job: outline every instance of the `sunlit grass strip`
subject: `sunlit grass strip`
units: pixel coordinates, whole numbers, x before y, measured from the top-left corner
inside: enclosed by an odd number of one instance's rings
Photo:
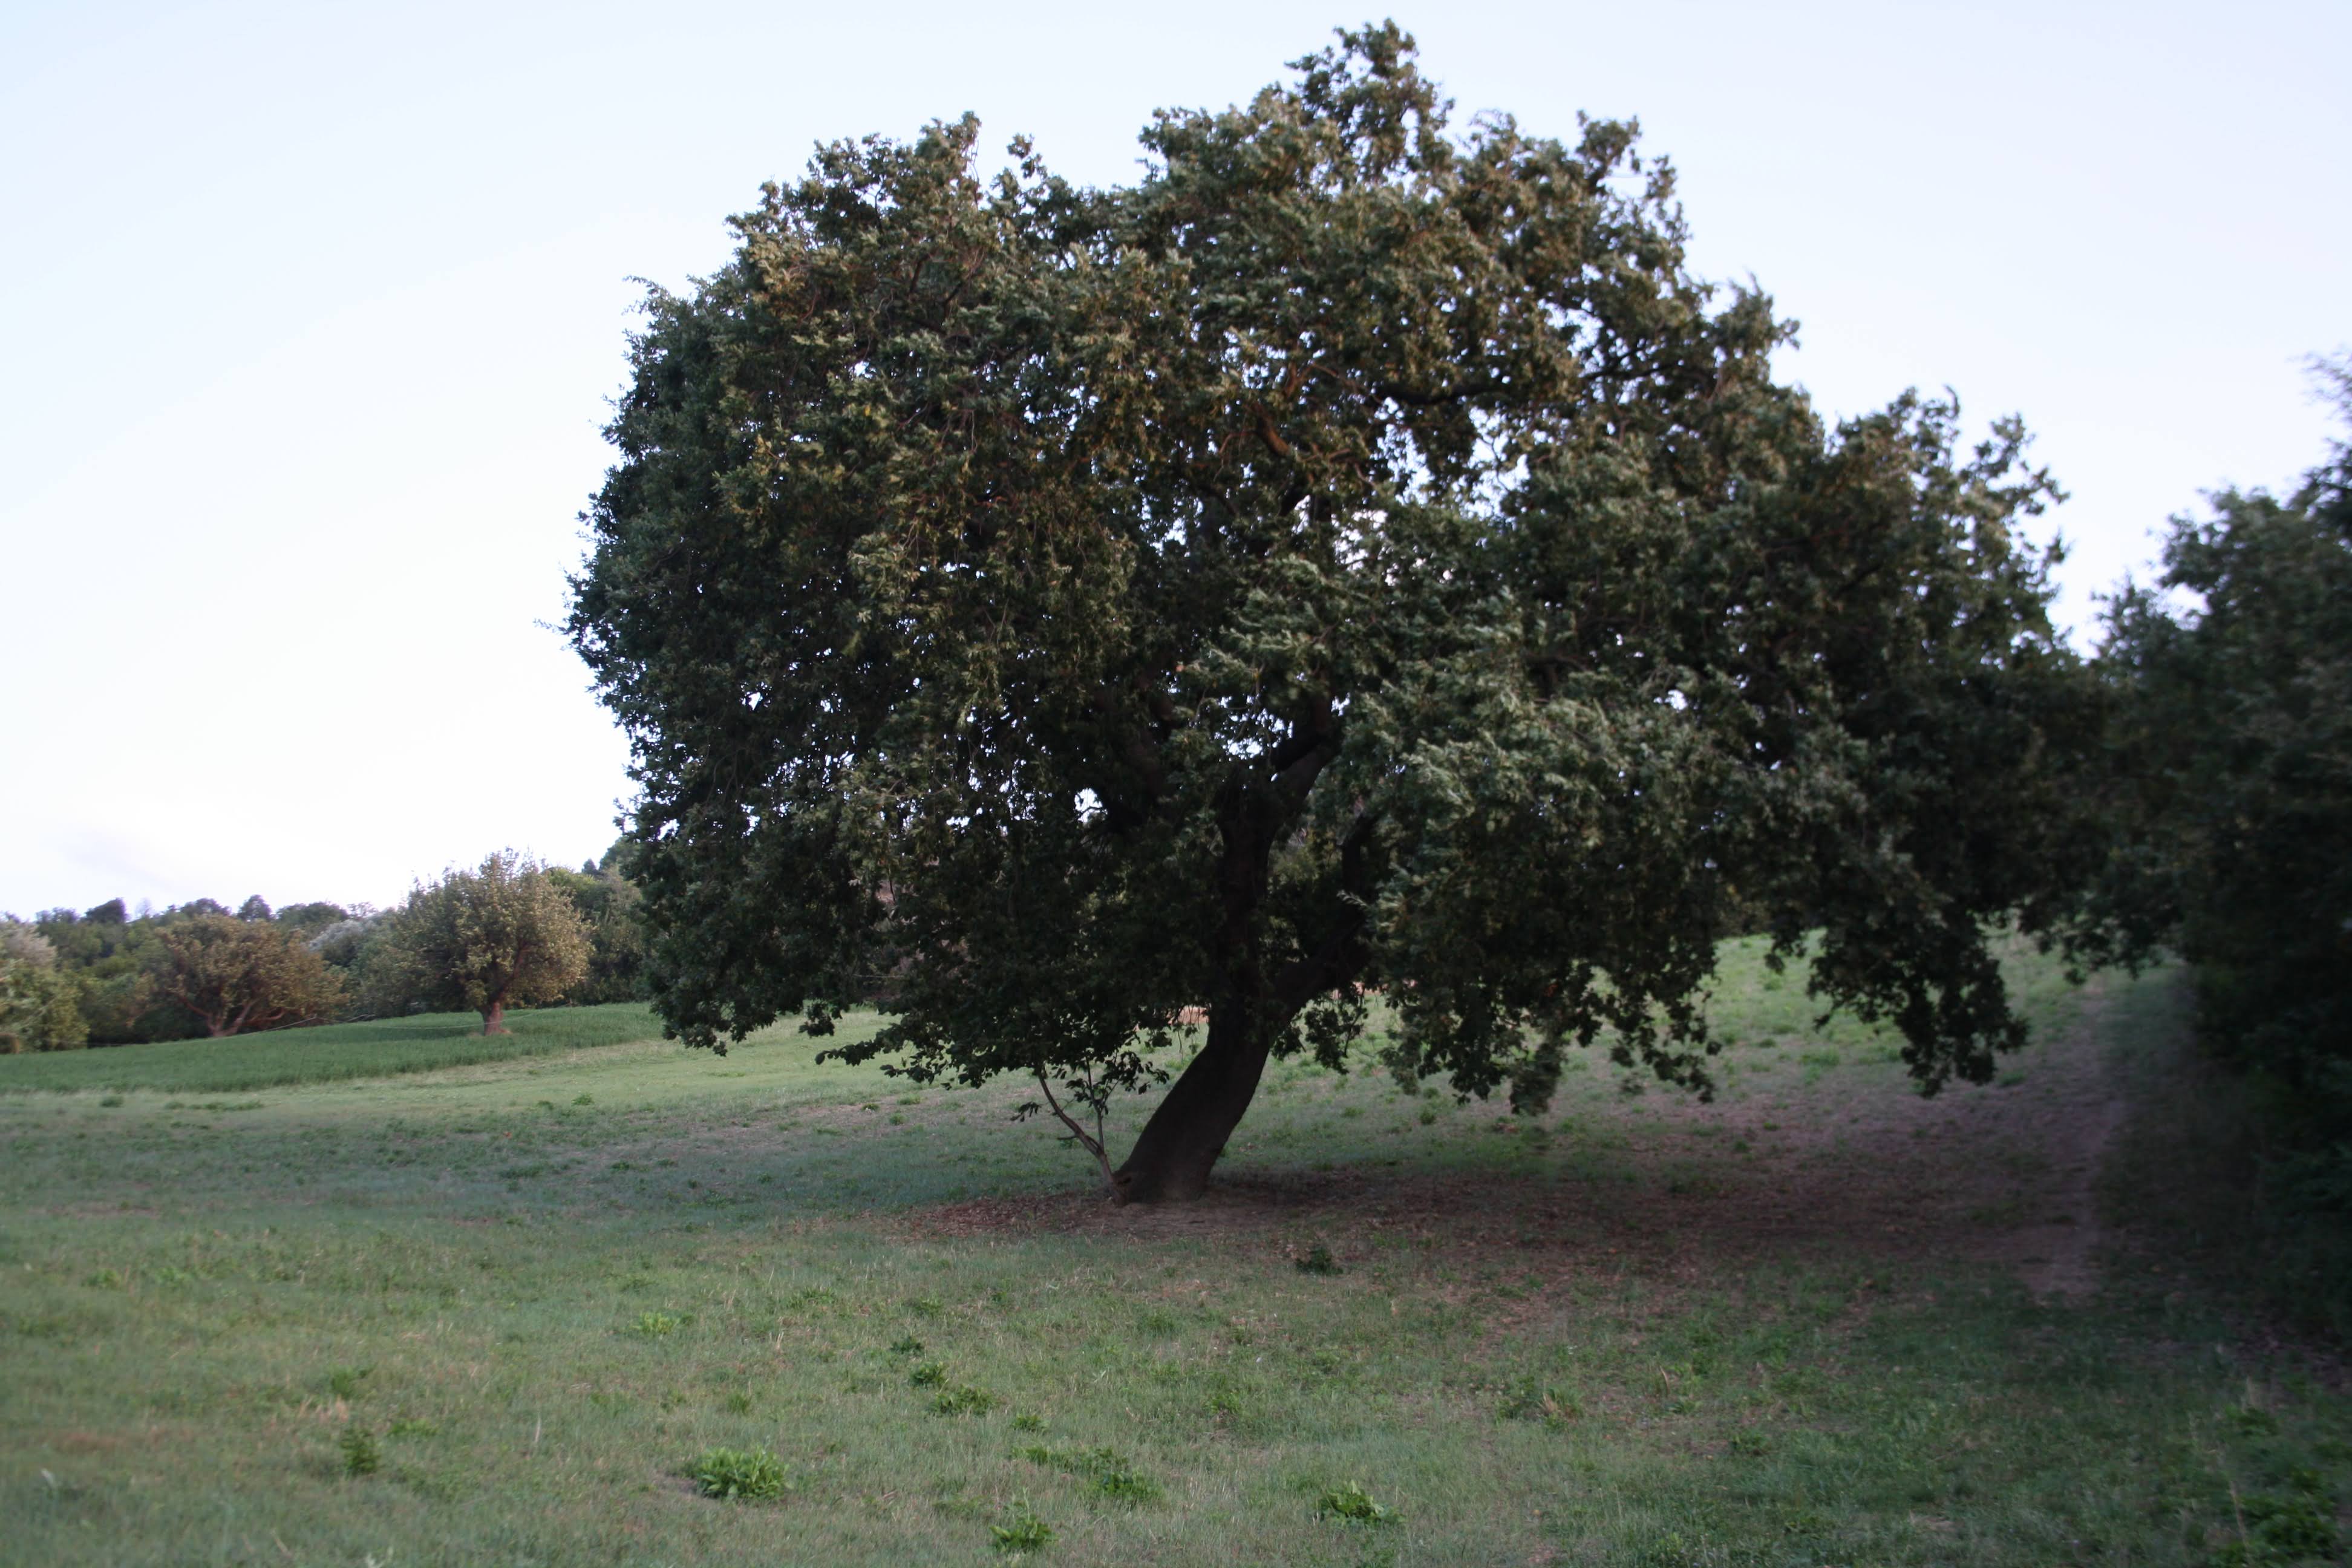
[[[220,1040],[185,1040],[0,1058],[0,1092],[100,1089],[140,1089],[187,1093],[225,1092],[396,1075],[659,1038],[660,1024],[643,1004],[614,1004],[596,1006],[517,1011],[508,1016],[509,1035],[484,1037],[478,1014],[439,1014],[268,1032]]]

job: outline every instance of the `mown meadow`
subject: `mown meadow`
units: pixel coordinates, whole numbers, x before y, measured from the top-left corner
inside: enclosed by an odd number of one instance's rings
[[[2194,1176],[2162,1137],[2184,1005],[2172,975],[2110,980],[2086,996],[2026,952],[2011,956],[2038,1037],[1995,1085],[1920,1099],[1883,1037],[1847,1020],[1816,1028],[1801,984],[1732,945],[1714,1014],[1728,1043],[1711,1106],[1585,1058],[1544,1117],[1398,1088],[1365,1059],[1348,1076],[1277,1067],[1202,1205],[1109,1211],[1089,1163],[1040,1120],[1015,1121],[1021,1085],[948,1091],[813,1060],[823,1043],[778,1028],[717,1058],[660,1042],[641,1007],[518,1014],[515,1037],[467,1046],[462,1017],[0,1061],[0,1557],[12,1563],[803,1564],[1042,1561],[1154,1563],[2263,1563],[2330,1558],[2352,1469],[2352,1415],[2325,1373],[2137,1223],[2139,1193]],[[693,1474],[715,1451],[776,1456],[777,1496],[702,1496]]]

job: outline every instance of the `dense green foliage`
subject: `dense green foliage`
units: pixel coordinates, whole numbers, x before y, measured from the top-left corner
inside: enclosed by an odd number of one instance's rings
[[[0,918],[0,1053],[74,1049],[85,1043],[89,1029],[78,1008],[78,990],[68,976],[59,973],[53,946],[36,930],[12,919]]]
[[[305,942],[299,931],[278,926],[264,907],[236,916],[205,914],[175,921],[160,932],[161,961],[151,974],[157,993],[193,1016],[212,1037],[322,1021],[335,1016],[343,1004],[343,985],[319,953]]]
[[[294,1084],[315,1084],[407,1074],[647,1040],[659,1035],[660,1024],[641,1003],[597,1006],[551,1008],[509,1013],[507,1035],[483,1037],[474,1013],[424,1014],[265,1032],[190,1048],[177,1040],[130,1045],[112,1049],[11,1058],[0,1064],[0,1094],[69,1090],[148,1090],[181,1094],[228,1093]]]
[[[590,951],[585,976],[565,991],[566,1001],[585,1005],[643,999],[646,994],[644,972],[646,943],[641,910],[642,896],[635,885],[619,873],[614,857],[608,856],[601,867],[592,861],[577,872],[560,867],[548,868],[548,878],[573,904],[589,931]]]
[[[1621,1059],[1703,1087],[1710,1047],[1700,1003],[1719,936],[1759,916],[1784,944],[1822,932],[1812,979],[1825,1000],[1896,1022],[1921,1081],[1984,1080],[2021,1035],[1986,945],[1990,924],[2044,925],[2088,868],[2061,764],[2095,739],[2087,679],[2047,623],[2044,565],[2018,531],[2052,492],[2011,424],[1967,451],[1953,406],[1910,398],[1832,430],[1769,366],[1790,331],[1761,296],[1691,275],[1671,168],[1638,155],[1631,125],[1598,121],[1568,146],[1486,116],[1457,135],[1400,33],[1357,34],[1239,110],[1160,114],[1133,187],[1075,188],[1017,143],[1018,170],[982,179],[972,121],[822,150],[806,178],[739,219],[736,258],[688,295],[654,294],[570,626],[635,752],[635,873],[646,892],[656,1006],[688,1041],[712,1045],[797,1012],[819,1030],[851,1000],[885,995],[899,1018],[870,1045],[922,1081],[1018,1073],[1068,1088],[1067,1121],[1151,1077],[1148,1050],[1187,1006],[1208,1008],[1209,1038],[1113,1183],[1131,1199],[1197,1193],[1273,1053],[1339,1058],[1377,987],[1402,1010],[1391,1068],[1540,1107],[1570,1046],[1606,1037]]]
[[[388,921],[373,983],[384,994],[410,997],[435,1010],[470,1008],[481,1014],[486,1035],[501,1029],[504,1007],[556,1000],[587,976],[591,953],[590,927],[578,907],[542,866],[508,852],[496,852],[473,869],[453,869],[431,886],[419,886]]]
[[[18,937],[0,958],[0,990],[9,1019],[47,1018],[39,1026],[0,1024],[0,1039],[16,1038],[26,1050],[164,1040],[292,1026],[326,1018],[399,1017],[449,1005],[470,1005],[430,963],[421,964],[404,933],[406,906],[387,911],[313,901],[275,910],[256,895],[233,912],[211,899],[135,914],[118,898],[80,913],[60,908],[8,926]],[[624,874],[619,847],[577,871],[550,867],[538,874],[568,902],[587,952],[582,977],[566,986],[532,988],[533,1001],[592,1005],[643,999],[645,941],[640,893]],[[422,891],[429,901],[446,897],[437,886]]]
[[[115,899],[80,914],[63,909],[42,911],[32,923],[56,952],[58,971],[73,982],[77,1007],[87,1024],[91,1043],[115,1044],[131,1040],[178,1038],[203,1032],[195,1018],[156,994],[152,972],[163,960],[158,938],[163,926],[181,912],[175,910],[134,917]],[[220,907],[204,900],[195,912],[218,912]]]
[[[2103,814],[2113,847],[2082,951],[2136,963],[2169,949],[2194,965],[2199,1043],[2228,1073],[2189,1064],[2197,1106],[2182,1113],[2179,1142],[2210,1145],[2228,1178],[2185,1205],[2200,1248],[2229,1254],[2284,1311],[2340,1336],[2352,1329],[2352,448],[2341,444],[2287,497],[2228,489],[2210,497],[2208,514],[2174,519],[2155,586],[2126,585],[2111,605],[2100,666],[2111,687],[2109,773]],[[2352,418],[2352,363],[2326,367],[2346,416]]]
[[[246,1014],[239,1029],[282,1027],[332,1015],[347,987],[348,968],[328,956],[325,974],[301,952],[327,924],[347,918],[348,911],[331,904],[300,904],[274,914],[266,902],[253,896],[234,914],[214,900],[201,899],[158,911],[131,911],[117,898],[79,914],[68,908],[42,911],[32,926],[55,952],[57,971],[69,984],[91,1045],[201,1037],[244,1007],[217,1005],[232,991],[258,1005]],[[252,963],[223,963],[234,950]],[[255,984],[260,970],[269,972],[267,984]]]
[[[2219,1053],[2281,1075],[2308,1091],[2352,1067],[2352,450],[2341,446],[2289,497],[2227,489],[2211,497],[2210,516],[2175,519],[2156,587],[2126,586],[2112,604],[2101,663],[2114,684],[2116,854],[2103,891],[2122,952],[2137,957],[2168,943],[2198,966],[2200,1037]],[[2352,416],[2352,383],[2342,383],[2347,416]],[[2352,1079],[2331,1086],[2352,1098]]]

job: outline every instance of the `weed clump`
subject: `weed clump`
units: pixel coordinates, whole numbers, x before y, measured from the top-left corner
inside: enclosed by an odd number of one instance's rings
[[[2233,1407],[2228,1414],[2228,1421],[2240,1436],[2252,1436],[2273,1435],[2280,1429],[2275,1415],[2258,1406],[2248,1405]]]
[[[994,1551],[1005,1554],[1023,1554],[1042,1549],[1051,1542],[1055,1533],[1050,1525],[1036,1516],[1024,1502],[1016,1505],[1003,1522],[990,1526]]]
[[[701,1496],[728,1500],[769,1500],[782,1495],[785,1486],[785,1473],[778,1458],[770,1450],[714,1447],[698,1456],[688,1472]]]
[[[329,1391],[337,1399],[348,1402],[358,1398],[362,1391],[361,1384],[372,1372],[372,1367],[339,1367],[331,1369],[327,1380]]]
[[[1327,1244],[1318,1239],[1295,1260],[1295,1267],[1302,1273],[1323,1276],[1338,1275],[1343,1271]]]
[[[681,1320],[673,1315],[658,1311],[641,1312],[626,1331],[642,1338],[656,1339],[666,1337],[675,1332],[681,1325]]]
[[[996,1397],[987,1391],[971,1385],[958,1385],[942,1389],[934,1398],[932,1406],[934,1413],[943,1415],[973,1415],[985,1414],[996,1405]]]
[[[346,1427],[338,1439],[344,1474],[348,1477],[356,1479],[378,1473],[382,1465],[382,1447],[373,1433],[364,1427],[354,1426]]]
[[[1055,1469],[1087,1481],[1092,1491],[1108,1500],[1131,1504],[1156,1502],[1165,1494],[1158,1483],[1140,1473],[1126,1457],[1108,1447],[1066,1449],[1033,1446],[1021,1450],[1021,1457],[1040,1467]]]
[[[1351,1481],[1324,1492],[1318,1502],[1317,1510],[1319,1515],[1341,1523],[1356,1525],[1379,1525],[1392,1521],[1396,1516],[1393,1510],[1379,1503],[1358,1483]]]
[[[1497,1413],[1503,1419],[1540,1421],[1549,1428],[1559,1429],[1582,1414],[1575,1400],[1564,1393],[1543,1386],[1535,1379],[1528,1376],[1508,1387]]]
[[[2238,1502],[2239,1539],[2227,1542],[2214,1558],[2215,1568],[2262,1568],[2265,1565],[2337,1560],[2340,1540],[2334,1503],[2314,1472],[2299,1469],[2288,1479],[2292,1490],[2288,1495],[2250,1494]]]
[[[919,1363],[911,1370],[908,1376],[909,1384],[918,1387],[936,1386],[942,1385],[946,1379],[946,1368],[943,1363],[934,1361]]]

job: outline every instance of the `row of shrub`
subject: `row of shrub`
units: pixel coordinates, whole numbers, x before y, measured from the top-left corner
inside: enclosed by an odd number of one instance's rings
[[[417,887],[394,909],[309,901],[275,910],[256,895],[233,910],[211,899],[134,914],[120,898],[83,911],[49,909],[28,921],[0,915],[0,1053],[234,1035],[259,1029],[434,1010],[478,1009],[494,1027],[493,1012],[509,1005],[632,1001],[646,994],[641,896],[611,855],[571,871],[502,852]]]

